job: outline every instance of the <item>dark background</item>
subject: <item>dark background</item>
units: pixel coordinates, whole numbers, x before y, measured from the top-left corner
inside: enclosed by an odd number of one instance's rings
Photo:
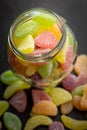
[[[23,12],[28,9],[35,7],[44,7],[50,9],[54,11],[63,17],[67,20],[67,22],[72,29],[75,35],[78,42],[79,47],[78,50],[78,54],[87,54],[87,0],[0,0],[0,74],[4,71],[8,69],[9,69],[8,65],[6,61],[6,54],[5,56],[6,45],[8,44],[8,40],[7,40],[9,29],[14,19],[20,15]],[[77,111],[78,110],[74,110],[70,115],[71,116],[78,119],[85,119],[86,117],[86,113]],[[17,113],[20,117],[23,122],[23,127],[28,117],[29,113],[26,112],[26,113],[21,114],[21,115]],[[4,91],[5,87],[4,85],[0,83],[0,100],[3,99],[2,95]],[[48,128],[46,127],[39,127],[34,130],[45,130]],[[53,120],[59,120],[59,115],[55,117],[54,116]],[[12,108],[8,110],[16,113]],[[4,126],[2,129],[3,130],[5,130]],[[0,120],[2,120],[2,116],[1,118]],[[67,128],[66,130],[68,130]]]

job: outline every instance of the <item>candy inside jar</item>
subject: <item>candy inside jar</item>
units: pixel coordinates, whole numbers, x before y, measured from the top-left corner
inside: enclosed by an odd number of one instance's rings
[[[74,35],[72,31],[65,21],[58,15],[50,10],[45,9],[41,8],[33,8],[35,9],[31,9],[24,13],[15,20],[10,29],[8,39],[9,46],[8,49],[8,62],[11,68],[15,74],[17,76],[26,82],[31,84],[36,87],[41,88],[47,87],[51,85],[51,86],[55,86],[72,71],[74,62],[77,54],[77,43]]]

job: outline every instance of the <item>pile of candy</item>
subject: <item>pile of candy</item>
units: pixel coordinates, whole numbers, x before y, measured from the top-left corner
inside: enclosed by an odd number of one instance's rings
[[[76,75],[71,73],[71,74],[66,77],[62,82],[62,86],[53,87],[51,86],[43,90],[34,88],[33,89],[31,85],[25,83],[14,76],[14,74],[9,70],[2,73],[0,77],[3,84],[5,84],[7,86],[3,94],[4,99],[2,100],[0,100],[0,116],[4,120],[0,121],[0,129],[3,129],[3,124],[7,129],[8,130],[23,130],[21,129],[28,130],[32,130],[39,126],[43,125],[46,126],[46,129],[51,130],[57,129],[60,130],[64,130],[65,128],[66,127],[70,129],[77,130],[83,130],[87,129],[87,120],[78,120],[68,116],[68,114],[72,112],[75,108],[76,109],[80,111],[87,111],[87,63],[87,56],[85,55],[79,55],[77,58],[77,60],[74,67],[74,71],[76,74]],[[19,116],[12,112],[11,112],[9,108],[12,106],[12,108],[16,111],[20,113],[22,113],[27,110],[25,109],[30,106],[28,106],[28,96],[26,93],[25,89],[30,90],[33,102],[33,105],[30,112],[29,117],[25,123],[25,125],[23,129],[22,122]],[[54,117],[58,115],[59,114],[59,110],[61,114],[59,120],[52,120],[51,116],[52,117]],[[82,64],[84,65],[82,68]]]
[[[30,57],[40,57],[44,54],[53,53],[52,52],[52,50],[55,48],[59,49],[59,47],[56,47],[59,45],[63,35],[61,24],[60,24],[55,16],[46,12],[41,12],[39,11],[37,15],[32,16],[32,18],[25,21],[17,26],[17,28],[15,29],[13,37],[14,45],[19,52],[20,53],[28,57],[29,60],[30,60]],[[74,39],[72,33],[72,32],[66,24],[66,38],[64,42],[64,46],[63,46],[61,51],[54,57],[52,57],[52,59],[45,61],[42,59],[36,60],[36,58],[33,62],[32,60],[30,61],[23,59],[23,57],[19,57],[19,55],[15,55],[13,51],[11,50],[9,50],[8,57],[8,62],[11,66],[14,71],[27,81],[29,81],[32,83],[36,84],[36,86],[41,87],[46,86],[55,80],[58,79],[62,78],[62,74],[63,76],[67,73],[71,71],[71,67],[73,66],[74,56],[76,55],[74,51]],[[49,58],[50,56],[54,54],[50,54]],[[47,57],[44,58],[47,59]]]

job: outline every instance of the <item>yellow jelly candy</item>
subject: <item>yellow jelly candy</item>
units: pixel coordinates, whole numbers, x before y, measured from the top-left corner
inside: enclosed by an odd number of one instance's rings
[[[1,100],[0,103],[0,116],[2,116],[2,115],[9,107],[9,103],[7,101],[3,100]]]
[[[26,54],[31,53],[34,49],[35,48],[34,41],[33,37],[30,35],[28,35],[20,44],[18,47],[18,51],[19,49],[22,53]]]
[[[27,76],[29,76],[33,75],[36,71],[37,69],[35,65],[33,64],[29,64],[27,68],[25,73],[26,73]]]
[[[37,127],[41,125],[46,125],[47,126],[52,124],[52,122],[51,118],[43,115],[36,115],[38,116],[34,116],[28,119],[25,125],[25,126],[24,130],[33,130]]]
[[[64,125],[68,128],[72,130],[86,130],[87,128],[87,120],[77,120],[67,116],[63,115],[62,114],[61,119]]]
[[[56,105],[57,106],[58,106],[64,103],[68,102],[72,100],[72,95],[66,90],[62,88],[50,88],[50,90],[48,92],[51,97],[53,101]]]
[[[6,99],[10,98],[13,94],[19,90],[25,89],[29,89],[31,86],[30,85],[25,83],[22,81],[18,81],[10,85],[5,89],[4,94],[4,98]]]

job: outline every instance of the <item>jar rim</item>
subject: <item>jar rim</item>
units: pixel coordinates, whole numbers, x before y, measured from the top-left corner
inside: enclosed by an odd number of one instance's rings
[[[62,16],[60,16],[54,12],[48,9],[44,8],[36,7],[38,8],[32,8],[26,11],[19,16],[13,23],[10,28],[8,36],[8,41],[9,45],[11,48],[14,54],[15,54],[25,60],[27,60],[37,62],[37,61],[40,62],[48,60],[53,57],[58,53],[59,53],[64,44],[65,39],[66,35],[66,32],[64,24],[65,24],[61,17]],[[15,45],[13,39],[12,35],[16,25],[19,25],[17,24],[21,23],[21,21],[29,17],[30,13],[33,11],[40,11],[38,10],[47,12],[53,15],[57,18],[58,22],[61,23],[61,27],[62,35],[60,40],[56,46],[57,47],[55,47],[50,51],[44,54],[39,55],[35,56],[29,55],[30,54],[25,54],[18,50]]]

